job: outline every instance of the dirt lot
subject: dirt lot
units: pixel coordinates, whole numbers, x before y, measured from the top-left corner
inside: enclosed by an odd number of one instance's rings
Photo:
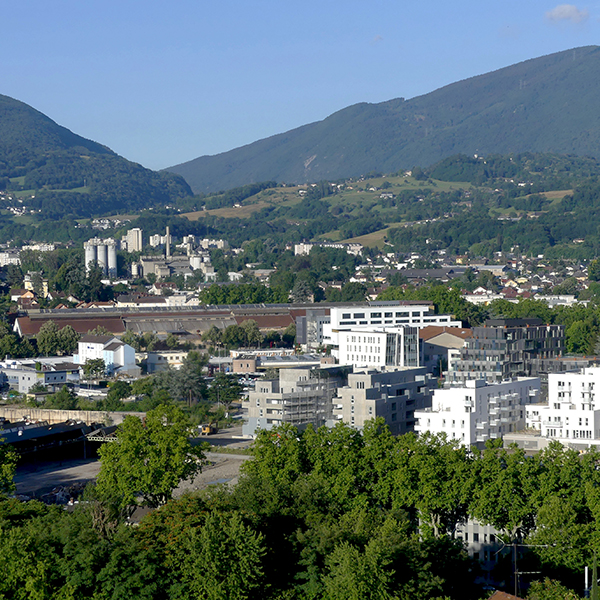
[[[18,467],[15,482],[17,489],[17,494],[32,497],[40,497],[59,487],[80,487],[95,479],[100,469],[100,461],[94,460],[72,460],[56,462],[46,462],[40,461]],[[221,483],[228,483],[235,484],[239,475],[239,466],[250,457],[246,455],[238,455],[214,453],[208,452],[207,457],[210,463],[192,482],[183,482],[175,492],[176,497],[185,492],[204,489],[209,486]],[[199,438],[198,442],[206,441],[215,446],[224,446],[231,449],[241,449],[249,446],[251,442],[237,438],[241,433],[241,427],[223,431],[215,435]]]

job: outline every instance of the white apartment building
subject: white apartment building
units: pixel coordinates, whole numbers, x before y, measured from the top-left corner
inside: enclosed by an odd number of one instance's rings
[[[123,239],[126,243],[126,250],[129,252],[138,252],[142,251],[143,247],[142,230],[139,228],[134,228],[129,230],[126,235]]]
[[[588,367],[577,373],[568,373],[548,374],[548,404],[528,407],[527,414],[527,427],[538,430],[542,436],[569,444],[581,441],[589,442],[594,445],[600,445],[600,391],[600,367]]]
[[[415,411],[431,406],[432,390],[435,386],[435,380],[423,367],[413,368],[381,370],[370,369],[349,374],[347,385],[338,389],[336,397],[332,399],[333,405],[332,417],[326,424],[331,427],[340,421],[359,429],[363,428],[366,421],[379,417],[383,417],[393,435],[398,435],[413,431],[415,423]]]
[[[499,383],[489,383],[484,380],[467,380],[464,386],[434,390],[431,408],[415,412],[416,423],[415,430],[420,433],[428,431],[435,434],[445,433],[448,439],[459,440],[462,445],[483,447],[487,440],[501,438],[504,434],[524,429],[526,424],[526,406],[537,401],[540,391],[541,383],[539,378],[516,378]]]
[[[406,326],[404,327],[374,327],[354,328],[338,331],[338,337],[339,349],[336,353],[340,364],[350,364],[356,367],[374,367],[378,368],[391,367],[420,367],[419,356],[419,330],[415,327]]]
[[[323,325],[323,344],[339,347],[339,331],[344,330],[377,326],[381,327],[408,326],[420,328],[430,325],[443,325],[451,327],[462,327],[462,321],[453,321],[451,315],[434,315],[434,306],[429,304],[390,302],[373,302],[362,306],[334,307],[330,309],[330,321]]]
[[[101,359],[104,361],[107,375],[127,374],[135,376],[140,374],[140,369],[135,362],[135,350],[130,346],[121,341],[117,337],[111,336],[99,336],[88,334],[82,337],[78,343],[78,353],[73,355],[73,362],[78,365],[84,366],[88,360]]]

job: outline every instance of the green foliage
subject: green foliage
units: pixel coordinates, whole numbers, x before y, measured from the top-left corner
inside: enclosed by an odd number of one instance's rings
[[[104,360],[100,358],[95,359],[88,359],[83,366],[83,370],[84,376],[88,379],[92,379],[101,377],[105,375],[106,371],[106,366]]]
[[[61,410],[73,410],[77,409],[77,398],[74,392],[65,385],[64,384],[60,391],[50,395],[45,400],[43,406],[46,408]]]
[[[101,466],[97,487],[101,496],[115,499],[123,510],[136,504],[136,499],[139,494],[145,503],[155,507],[160,506],[170,499],[174,490],[179,482],[191,478],[201,470],[204,459],[202,451],[199,447],[192,447],[188,439],[191,433],[190,423],[182,411],[176,407],[162,405],[148,412],[144,423],[137,417],[127,416],[117,431],[117,442],[103,445],[100,449]]]
[[[18,457],[16,453],[11,446],[1,443],[3,438],[0,438],[0,495],[12,492],[16,489],[13,480],[15,473]]]

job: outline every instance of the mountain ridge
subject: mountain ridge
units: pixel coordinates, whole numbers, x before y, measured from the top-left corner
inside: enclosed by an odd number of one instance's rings
[[[195,192],[210,192],[266,180],[295,183],[359,176],[370,171],[392,172],[417,165],[425,167],[455,153],[555,152],[600,157],[600,109],[596,100],[600,90],[600,46],[586,46],[531,59],[487,73],[462,80],[409,100],[398,98],[375,104],[358,103],[339,110],[324,119],[212,156],[203,156],[165,169],[183,176]]]
[[[29,105],[5,95],[0,95],[0,192],[5,193],[5,198],[17,203],[22,202],[21,194],[27,198],[27,209],[39,219],[79,218],[122,210],[132,210],[153,206],[164,206],[174,200],[191,195],[191,190],[183,178],[177,174],[151,171],[118,155],[106,146],[79,136]]]

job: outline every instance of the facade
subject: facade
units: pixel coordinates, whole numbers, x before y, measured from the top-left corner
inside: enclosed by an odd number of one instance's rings
[[[375,327],[355,328],[338,331],[339,350],[337,352],[340,364],[350,364],[356,367],[420,367],[419,354],[419,330],[415,327],[406,326],[404,327]]]
[[[278,379],[270,380],[261,380],[256,383],[255,390],[249,393],[247,422],[243,425],[243,435],[254,436],[259,429],[267,430],[287,422],[299,428],[311,423],[316,427],[324,425],[331,417],[332,399],[336,394],[338,388],[346,384],[350,367],[300,367],[280,370]]]
[[[595,444],[600,444],[600,375],[600,367],[593,367],[584,369],[578,373],[549,374],[548,395],[548,405],[537,405],[529,407],[527,414],[527,426],[540,432],[541,436],[560,441],[565,444],[576,443],[595,440]]]
[[[151,351],[136,353],[135,357],[140,366],[145,367],[147,373],[151,374],[172,369],[179,370],[188,354],[188,351],[176,350],[169,351]]]
[[[367,421],[382,416],[393,435],[400,435],[413,430],[416,422],[415,411],[431,406],[432,391],[435,386],[435,381],[426,371],[424,367],[413,368],[382,370],[371,369],[349,374],[347,385],[339,388],[334,398],[331,418],[326,422],[329,427],[340,421],[348,424],[358,429],[362,429]]]
[[[303,243],[295,244],[294,251],[295,256],[300,255],[309,255],[313,247],[328,248],[332,248],[344,250],[349,254],[357,256],[362,254],[363,245],[356,243],[328,243]]]
[[[462,327],[462,322],[454,321],[450,315],[435,315],[432,303],[428,304],[405,302],[395,302],[374,302],[361,306],[334,307],[330,308],[330,323],[323,325],[323,343],[339,347],[337,332],[344,329],[362,327],[385,326],[391,327],[398,326],[410,326],[420,328],[430,325],[444,325],[450,327]]]
[[[124,343],[117,338],[112,336],[97,336],[88,334],[83,336],[78,343],[78,353],[73,356],[73,363],[83,366],[89,360],[101,359],[104,360],[107,375],[128,374],[135,375],[140,373],[140,368],[136,366],[135,359],[135,350],[130,346]]]
[[[0,371],[3,384],[7,385],[12,389],[27,395],[36,384],[44,385],[52,393],[59,391],[65,384],[77,385],[79,381],[79,373],[76,366],[65,362],[61,358],[62,362],[54,364],[30,360],[24,361],[5,361],[0,364]]]
[[[126,248],[128,252],[141,252],[143,248],[143,244],[142,231],[140,228],[135,228],[128,231],[126,235],[123,239],[126,243]]]
[[[11,264],[19,265],[21,261],[20,260],[20,251],[16,249],[9,249],[0,251],[0,268]]]
[[[415,412],[415,418],[419,420],[414,430],[420,433],[429,432],[436,434],[445,433],[448,439],[458,440],[462,445],[483,447],[487,440],[501,438],[504,434],[524,429],[526,422],[526,406],[538,400],[541,386],[539,378],[519,378],[499,383],[489,383],[482,379],[466,381],[464,385],[445,389],[435,389],[431,408]]]
[[[563,355],[565,348],[565,331],[563,325],[546,325],[539,319],[496,319],[486,321],[485,326],[473,328],[472,338],[466,340],[466,345],[460,352],[460,358],[452,363],[452,369],[448,373],[448,383],[462,383],[471,379],[483,379],[489,382],[498,382],[515,377],[522,376],[528,377],[541,375],[552,361]]]
[[[472,336],[472,330],[465,328],[461,328],[441,326],[428,326],[419,330],[419,336],[421,344],[421,364],[427,367],[428,371],[434,373],[437,377],[447,370],[455,351],[459,350],[465,346],[465,340]]]

